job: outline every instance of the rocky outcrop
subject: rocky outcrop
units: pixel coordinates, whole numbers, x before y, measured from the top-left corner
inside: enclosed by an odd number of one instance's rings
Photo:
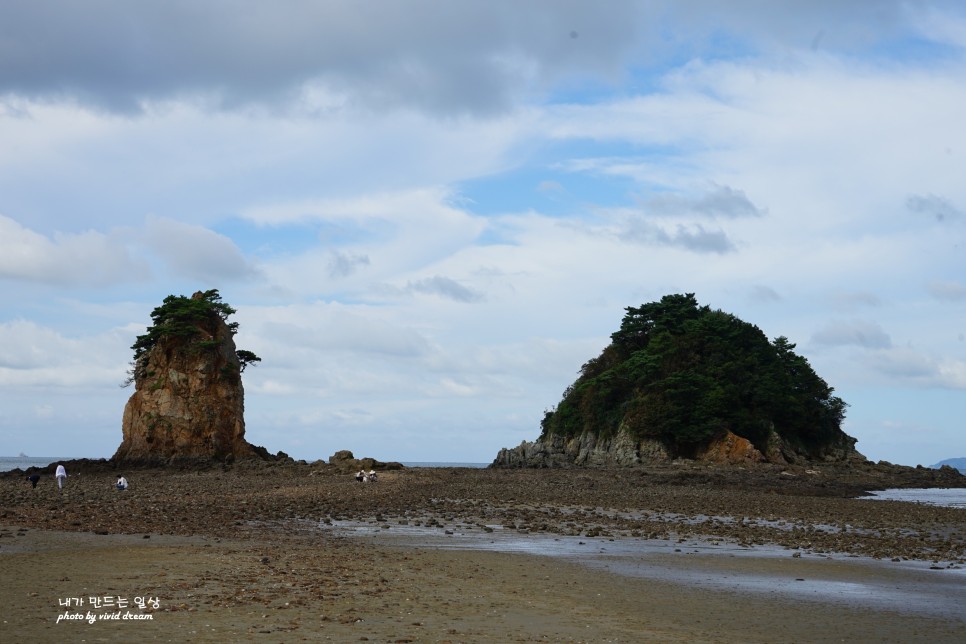
[[[533,442],[524,441],[518,447],[501,449],[490,467],[518,468],[579,467],[630,466],[646,462],[670,460],[670,456],[663,444],[655,440],[635,441],[626,431],[620,431],[616,436],[605,438],[587,432],[569,440],[557,435],[552,435]]]
[[[675,458],[668,446],[656,439],[636,440],[622,428],[615,437],[603,438],[586,432],[575,438],[566,439],[558,435],[550,435],[533,442],[525,441],[515,448],[502,448],[490,467],[499,468],[609,467],[624,467],[642,464],[668,462]],[[763,453],[746,439],[727,431],[696,452],[693,460],[700,462],[739,465],[763,463],[804,465],[813,462],[865,462],[866,458],[854,449],[855,440],[848,438],[841,444],[837,443],[817,454],[807,454],[794,448],[772,430]]]
[[[366,457],[359,459],[355,458],[353,454],[350,450],[340,450],[331,456],[328,460],[328,464],[341,472],[352,473],[362,470],[374,470],[378,471],[395,470],[403,469],[403,465],[397,462],[382,462],[370,457]]]
[[[122,423],[123,440],[112,459],[120,463],[158,464],[198,460],[232,461],[237,459],[270,458],[266,450],[254,446],[245,441],[244,394],[240,373],[241,368],[231,330],[222,317],[214,313],[194,322],[194,333],[162,337],[135,362],[133,377],[135,391],[125,406]],[[203,294],[197,293],[191,299],[197,299]]]
[[[855,440],[841,431],[847,405],[782,335],[771,342],[760,329],[730,314],[699,305],[692,293],[665,295],[660,301],[627,308],[619,330],[611,335],[611,341],[598,356],[586,362],[557,405],[546,411],[540,423],[541,439],[500,453],[493,465],[541,467],[564,465],[592,466],[605,464],[626,465],[649,459],[677,458],[717,463],[756,463],[765,461],[786,466],[817,462],[848,462],[861,457],[854,449]]]
[[[712,441],[702,450],[697,455],[696,460],[711,463],[744,464],[751,464],[763,462],[766,458],[753,445],[749,440],[728,431],[723,435]]]

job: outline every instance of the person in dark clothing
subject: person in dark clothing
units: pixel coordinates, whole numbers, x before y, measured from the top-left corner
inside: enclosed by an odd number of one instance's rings
[[[27,476],[26,479],[32,483],[33,488],[36,488],[37,484],[40,479],[40,475],[35,473],[34,473]]]

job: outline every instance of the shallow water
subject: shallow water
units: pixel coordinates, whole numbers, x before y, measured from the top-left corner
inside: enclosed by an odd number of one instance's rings
[[[849,555],[797,553],[778,546],[745,547],[722,539],[695,539],[593,538],[524,533],[491,524],[489,533],[477,526],[439,528],[428,526],[378,524],[345,521],[318,524],[323,529],[358,538],[366,538],[401,546],[455,550],[479,550],[563,558],[591,568],[626,576],[673,582],[731,592],[780,595],[801,600],[936,616],[966,622],[966,567],[932,569],[929,562],[917,561],[887,562]]]
[[[868,500],[900,501],[921,503],[931,505],[966,509],[966,489],[960,488],[911,488],[909,489],[891,489],[871,492],[869,496],[858,498]]]

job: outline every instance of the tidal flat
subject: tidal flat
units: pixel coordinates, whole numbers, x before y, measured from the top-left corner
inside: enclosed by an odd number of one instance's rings
[[[869,466],[744,468],[683,463],[615,470],[500,470],[461,468],[413,468],[381,472],[377,483],[362,483],[324,463],[262,464],[192,469],[125,469],[131,488],[121,493],[111,486],[118,471],[106,463],[76,464],[62,493],[48,474],[34,490],[17,472],[0,477],[0,559],[3,632],[19,640],[272,641],[497,642],[512,641],[619,642],[676,641],[964,641],[966,632],[966,509],[854,498],[873,488],[963,486],[960,475]],[[100,618],[126,612],[152,619]],[[133,601],[147,597],[158,602],[139,609]],[[70,611],[86,619],[57,619]]]

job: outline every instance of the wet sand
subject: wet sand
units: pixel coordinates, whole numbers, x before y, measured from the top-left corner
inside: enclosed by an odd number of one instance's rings
[[[696,537],[672,541],[632,538],[591,539],[534,534],[521,534],[498,527],[491,533],[460,529],[442,530],[432,528],[400,529],[348,522],[333,527],[334,531],[378,544],[447,550],[512,553],[564,559],[592,569],[661,582],[670,582],[720,591],[732,591],[761,596],[769,595],[797,601],[838,604],[855,608],[873,608],[954,619],[963,617],[966,600],[966,567],[956,565],[944,568],[922,561],[907,561],[884,566],[877,560],[856,555],[791,553],[779,546],[742,546],[726,540]]]
[[[361,484],[323,465],[195,471],[124,471],[133,486],[122,494],[109,487],[115,473],[97,468],[76,472],[62,493],[48,477],[35,490],[18,478],[0,477],[0,598],[3,641],[189,641],[576,642],[966,641],[966,575],[966,510],[843,498],[862,482],[814,481],[832,474],[695,470],[681,478],[678,470],[620,471],[504,471],[441,469],[385,472],[376,484]],[[92,608],[90,597],[112,597],[115,606]],[[158,608],[134,606],[137,597],[157,598]],[[85,601],[85,606],[60,606],[67,599]],[[124,612],[151,619],[123,620]],[[56,620],[67,613],[85,618]]]

